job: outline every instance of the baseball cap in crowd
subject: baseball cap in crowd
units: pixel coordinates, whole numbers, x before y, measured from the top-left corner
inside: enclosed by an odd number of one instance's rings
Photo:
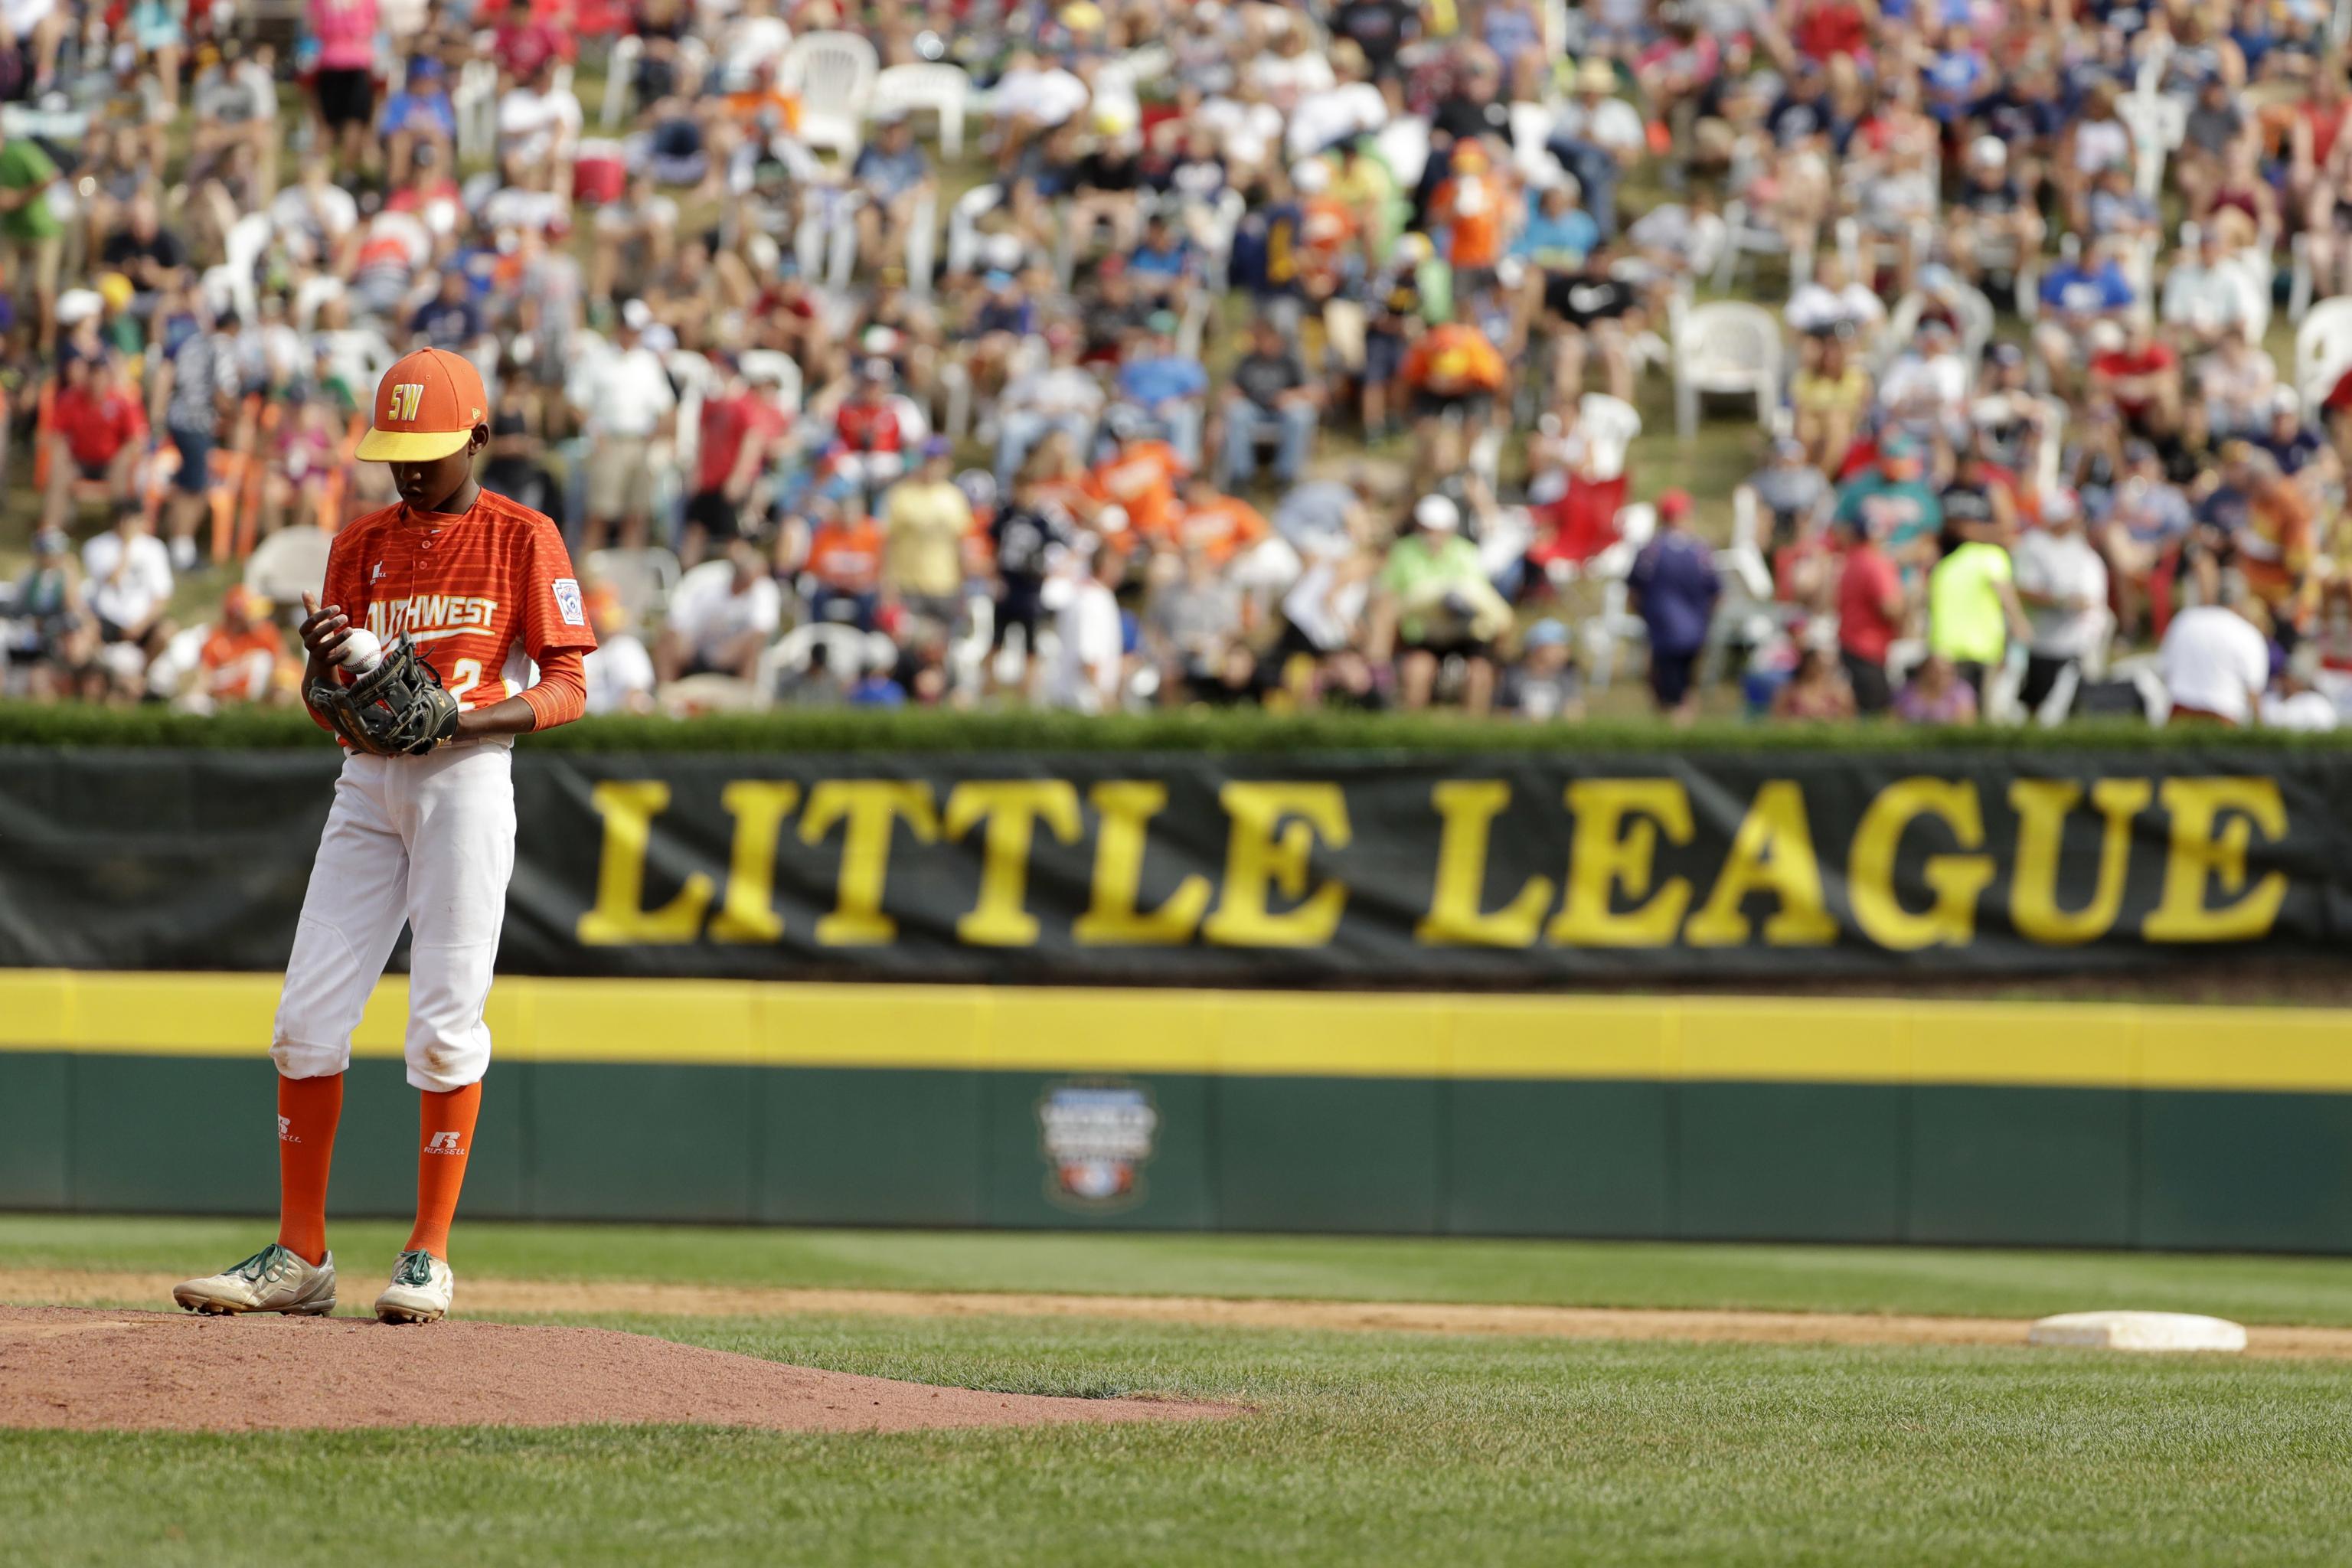
[[[1576,85],[1582,90],[1613,95],[1617,83],[1615,72],[1606,60],[1596,57],[1588,59],[1579,68]]]
[[[2081,514],[2080,503],[2075,491],[2063,488],[2054,488],[2043,492],[2040,500],[2040,517],[2044,525],[2055,525],[2077,521]]]
[[[1548,617],[1538,621],[1528,629],[1524,638],[1525,646],[1529,648],[1566,645],[1569,640],[1569,631],[1565,625],[1557,618]]]
[[[1807,455],[1807,449],[1803,441],[1793,437],[1781,437],[1774,440],[1771,447],[1772,456],[1779,460],[1787,461],[1802,460]]]
[[[950,457],[952,452],[952,444],[945,437],[934,436],[924,440],[920,449],[920,456],[925,461]]]
[[[1687,491],[1680,489],[1671,489],[1658,496],[1655,505],[1656,516],[1663,521],[1678,520],[1687,516],[1692,509],[1692,499]]]
[[[473,429],[487,418],[487,400],[480,374],[465,357],[443,349],[427,348],[409,353],[386,372],[376,392],[371,428],[359,444],[353,455],[364,461],[425,462],[450,456],[466,446]]]
[[[620,319],[623,325],[631,331],[643,331],[652,324],[654,318],[650,306],[641,299],[630,299],[621,306]]]
[[[1412,515],[1416,524],[1424,529],[1439,532],[1452,532],[1460,527],[1459,509],[1452,500],[1442,495],[1432,494],[1422,498],[1415,505]]]
[[[1152,312],[1147,319],[1146,326],[1153,334],[1172,337],[1178,332],[1181,323],[1173,311],[1162,310]]]

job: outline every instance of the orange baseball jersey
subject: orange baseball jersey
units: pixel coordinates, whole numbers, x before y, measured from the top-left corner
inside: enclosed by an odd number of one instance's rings
[[[414,512],[403,503],[375,511],[345,527],[334,539],[326,575],[324,599],[388,645],[405,633],[463,708],[485,707],[522,692],[531,682],[531,664],[558,650],[591,651],[596,646],[582,592],[560,531],[551,519],[484,489],[463,516]]]

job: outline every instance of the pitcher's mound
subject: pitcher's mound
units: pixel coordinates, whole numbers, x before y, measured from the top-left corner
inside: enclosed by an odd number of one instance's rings
[[[664,1423],[821,1431],[884,1431],[1067,1422],[1132,1422],[1236,1414],[1231,1406],[1170,1401],[1032,1396],[940,1387],[803,1368],[609,1330],[460,1321],[400,1329],[355,1319],[230,1318],[0,1306],[0,1427],[238,1431],[263,1429]]]

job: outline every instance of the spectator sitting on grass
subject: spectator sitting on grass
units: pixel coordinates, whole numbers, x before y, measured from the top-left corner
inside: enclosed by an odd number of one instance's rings
[[[1510,624],[1510,609],[1487,579],[1476,546],[1462,535],[1460,508],[1448,497],[1426,495],[1413,508],[1412,531],[1394,542],[1378,580],[1370,640],[1374,662],[1385,662],[1400,643],[1403,651],[1396,656],[1402,706],[1415,710],[1429,706],[1443,660],[1457,655],[1465,661],[1465,707],[1473,714],[1484,714],[1491,705],[1495,681],[1494,644]]]
[[[1958,676],[1951,660],[1940,654],[1930,653],[1896,697],[1892,707],[1895,716],[1905,722],[1935,725],[1963,725],[1974,723],[1979,707],[1974,690]]]

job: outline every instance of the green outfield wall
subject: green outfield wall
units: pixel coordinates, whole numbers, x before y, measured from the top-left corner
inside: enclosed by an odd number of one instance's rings
[[[1324,994],[524,979],[500,982],[490,1012],[498,1046],[467,1184],[474,1216],[753,1223],[1161,1228],[2352,1251],[2352,1015],[2326,1010],[1772,999]],[[276,1206],[268,976],[0,972],[0,1208],[268,1214]],[[413,1199],[415,1102],[398,1058],[404,991],[395,977],[383,987],[357,1041],[332,1196],[337,1214],[406,1214]]]

